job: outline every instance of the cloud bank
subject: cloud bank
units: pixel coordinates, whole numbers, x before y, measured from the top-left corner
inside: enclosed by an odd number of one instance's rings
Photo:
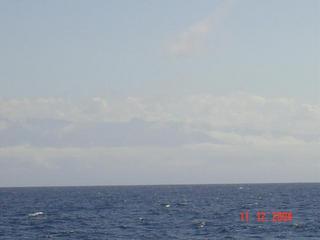
[[[75,101],[65,99],[51,98],[0,99],[0,181],[3,186],[22,185],[132,184],[161,183],[208,183],[231,182],[319,181],[320,171],[320,105],[303,103],[287,98],[268,98],[242,93],[223,96],[200,95],[166,98],[138,98],[132,97],[116,99],[98,97]]]

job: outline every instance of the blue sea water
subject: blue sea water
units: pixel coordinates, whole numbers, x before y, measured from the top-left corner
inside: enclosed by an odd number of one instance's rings
[[[0,188],[0,240],[23,239],[123,239],[129,240],[160,239],[166,240],[173,239],[267,239],[320,239],[320,184],[244,184],[240,185],[191,185],[145,186],[65,187],[31,188]],[[293,215],[292,221],[286,222],[272,222],[271,212],[292,211]],[[257,222],[255,214],[259,211],[266,212],[266,222]],[[249,222],[241,221],[240,213],[249,210]]]

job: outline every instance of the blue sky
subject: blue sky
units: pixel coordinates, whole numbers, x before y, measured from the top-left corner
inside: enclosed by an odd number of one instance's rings
[[[320,2],[316,0],[242,0],[200,1],[190,0],[82,1],[76,0],[30,1],[2,0],[0,7],[0,186],[144,184],[295,182],[320,182],[320,176]]]
[[[270,96],[284,96],[300,98],[315,101],[319,101],[319,1],[313,1],[226,1],[140,1],[1,1],[0,25],[1,29],[0,48],[1,53],[0,62],[1,85],[0,94],[5,97],[38,96],[82,97],[93,96],[161,95],[165,94],[174,95],[206,92],[217,94],[239,91],[249,92]],[[192,50],[183,56],[170,51],[173,44],[183,44],[183,41],[191,41],[193,45]],[[206,23],[208,28],[204,34],[190,33],[192,27],[204,22],[209,18],[213,18]],[[186,34],[186,39],[181,39]]]

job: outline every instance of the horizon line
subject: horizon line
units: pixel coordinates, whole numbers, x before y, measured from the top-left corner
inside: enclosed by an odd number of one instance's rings
[[[262,182],[250,183],[246,182],[240,183],[183,183],[161,184],[114,184],[82,185],[39,185],[17,186],[0,186],[0,189],[7,188],[63,188],[82,187],[134,187],[142,187],[163,186],[194,186],[215,185],[252,185],[273,184],[320,184],[320,182],[307,182],[309,181],[303,182],[299,181],[295,182],[293,181],[289,181],[291,182]]]

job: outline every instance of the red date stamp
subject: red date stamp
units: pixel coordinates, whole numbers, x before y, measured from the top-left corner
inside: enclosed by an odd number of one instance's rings
[[[262,223],[267,222],[292,222],[293,218],[293,214],[292,211],[279,211],[271,212],[261,211],[257,211],[255,215],[255,218],[256,222]],[[240,221],[248,223],[250,219],[250,215],[248,209],[247,211],[241,212],[240,215]]]

